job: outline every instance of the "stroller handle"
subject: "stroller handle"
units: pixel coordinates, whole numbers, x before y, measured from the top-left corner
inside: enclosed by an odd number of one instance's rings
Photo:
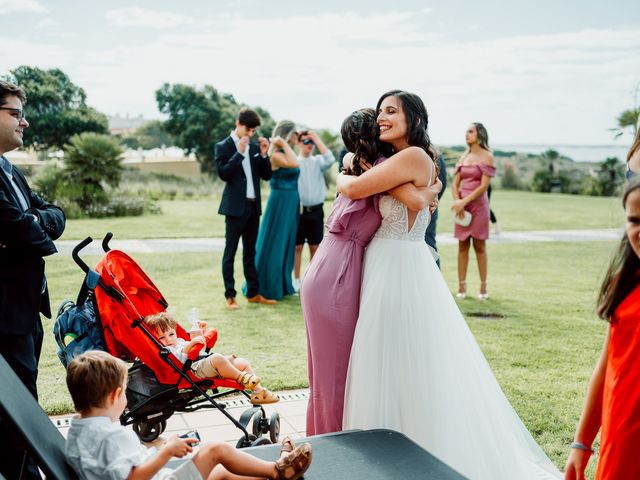
[[[81,242],[75,246],[72,252],[72,257],[77,265],[78,265],[86,275],[89,271],[89,266],[79,257],[79,252],[93,241],[92,237],[88,236]]]
[[[111,232],[107,232],[107,233],[103,239],[102,242],[102,247],[105,253],[106,252],[107,252],[111,250],[112,249],[108,245],[113,236],[113,233]]]

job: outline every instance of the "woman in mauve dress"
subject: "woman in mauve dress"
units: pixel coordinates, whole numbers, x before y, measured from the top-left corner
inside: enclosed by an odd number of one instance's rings
[[[638,458],[640,441],[640,177],[635,177],[627,185],[622,198],[627,220],[626,230],[617,254],[612,261],[600,291],[597,312],[599,316],[609,322],[602,351],[589,383],[584,404],[565,469],[565,480],[583,479],[585,469],[593,452],[592,443],[600,429],[600,447],[595,480],[616,479],[640,479],[640,462]]]
[[[462,217],[465,210],[471,213],[472,217],[471,223],[466,228],[456,223],[454,230],[454,236],[459,241],[458,258],[458,272],[459,286],[456,298],[466,298],[466,278],[469,259],[469,252],[472,241],[478,264],[480,279],[480,287],[478,297],[481,301],[489,298],[487,291],[487,262],[486,241],[489,237],[490,208],[487,192],[491,179],[495,174],[492,155],[488,145],[488,135],[484,126],[480,123],[472,123],[467,130],[466,135],[467,150],[458,162],[455,168],[452,190],[454,201],[452,209],[456,216]]]
[[[350,200],[342,196],[337,196],[327,222],[327,232],[308,268],[302,283],[300,294],[308,341],[308,367],[310,394],[307,411],[307,435],[323,434],[342,430],[345,383],[354,331],[359,312],[361,278],[364,249],[380,226],[381,218],[377,208],[377,197],[369,197],[357,200]],[[345,164],[349,164],[347,170],[353,175],[358,175],[382,159],[380,155],[375,111],[371,109],[361,109],[352,113],[342,124],[341,133],[346,149],[353,154],[345,156]],[[405,184],[387,192],[416,212],[421,210],[437,196],[438,188],[420,189],[411,184]]]

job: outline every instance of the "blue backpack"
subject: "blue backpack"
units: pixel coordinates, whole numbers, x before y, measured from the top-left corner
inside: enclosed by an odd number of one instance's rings
[[[89,270],[81,289],[76,302],[69,300],[63,301],[59,308],[53,329],[53,333],[58,346],[57,354],[65,369],[71,360],[77,356],[89,350],[106,350],[100,324],[97,319],[94,306],[93,295],[90,295],[98,284],[99,274],[93,270]]]

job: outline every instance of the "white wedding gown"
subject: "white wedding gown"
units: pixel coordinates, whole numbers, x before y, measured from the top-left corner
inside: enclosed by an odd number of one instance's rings
[[[430,220],[428,208],[419,213],[412,228],[408,229],[408,216],[406,206],[386,194],[380,200],[380,210],[383,218],[381,226],[366,250],[361,295],[360,312],[353,343],[347,379],[343,425],[345,429],[387,428],[400,431],[471,480],[557,479],[562,475],[536,443],[506,398],[456,304],[423,237]]]

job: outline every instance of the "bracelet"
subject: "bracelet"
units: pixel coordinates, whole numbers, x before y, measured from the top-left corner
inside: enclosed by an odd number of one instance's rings
[[[581,443],[576,441],[574,441],[570,446],[570,448],[574,449],[578,449],[589,453],[592,454],[594,453],[592,449]]]

